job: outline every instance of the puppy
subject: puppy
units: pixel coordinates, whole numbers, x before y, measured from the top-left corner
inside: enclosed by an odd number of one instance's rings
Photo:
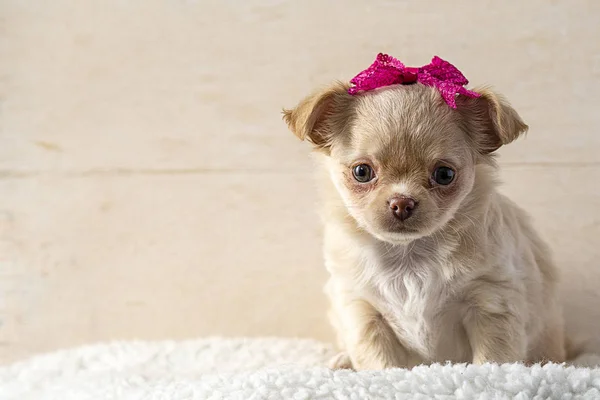
[[[297,137],[312,143],[322,177],[325,263],[330,276],[326,289],[331,301],[331,316],[342,352],[330,362],[332,368],[379,369],[445,361],[483,363],[565,361],[565,349],[562,314],[556,294],[557,272],[548,248],[533,229],[528,217],[519,207],[497,192],[495,150],[519,138],[528,128],[514,109],[500,96],[485,88],[477,90],[479,97],[456,96],[456,109],[448,106],[436,88],[417,83],[409,85],[391,85],[354,96],[348,94],[349,84],[337,83],[307,97],[293,110],[284,110],[284,119]]]

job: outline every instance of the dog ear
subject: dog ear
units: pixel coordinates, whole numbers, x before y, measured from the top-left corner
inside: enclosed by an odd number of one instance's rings
[[[527,131],[528,127],[521,118],[504,97],[495,93],[487,88],[473,89],[482,96],[477,98],[471,98],[460,95],[457,99],[457,108],[460,113],[465,129],[476,145],[480,153],[484,154],[488,154],[493,152],[502,146],[512,142]]]
[[[283,109],[283,117],[289,128],[296,136],[302,140],[307,140],[314,144],[317,149],[328,152],[336,132],[344,129],[351,112],[351,104],[354,99],[348,92],[349,84],[338,82],[325,89],[314,93],[301,101],[294,109],[289,110]]]

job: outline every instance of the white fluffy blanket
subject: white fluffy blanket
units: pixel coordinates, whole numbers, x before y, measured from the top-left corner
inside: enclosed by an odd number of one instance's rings
[[[322,366],[333,353],[330,346],[307,340],[259,339],[226,340],[214,338],[179,342],[128,342],[90,346],[39,356],[0,369],[0,400],[7,400],[86,400],[90,399],[157,400],[232,399],[250,400],[267,399],[473,399],[600,399],[600,370],[553,365],[526,367],[522,365],[437,365],[417,367],[411,370],[397,369],[373,372],[331,371]]]

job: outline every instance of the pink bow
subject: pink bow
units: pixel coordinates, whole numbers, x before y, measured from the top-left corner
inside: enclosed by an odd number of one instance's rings
[[[354,86],[347,90],[349,94],[354,95],[361,91],[368,91],[381,87],[396,84],[408,84],[418,82],[425,85],[437,88],[447,104],[452,108],[456,109],[456,95],[461,94],[473,98],[481,96],[477,93],[469,90],[464,87],[469,82],[457,68],[448,62],[436,56],[432,59],[431,63],[419,68],[407,67],[397,59],[391,56],[380,53],[372,65],[367,69],[361,72],[350,81]]]

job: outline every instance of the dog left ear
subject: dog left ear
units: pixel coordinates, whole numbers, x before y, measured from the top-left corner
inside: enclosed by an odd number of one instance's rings
[[[283,117],[289,128],[296,136],[302,140],[308,140],[318,149],[328,153],[335,135],[336,131],[341,130],[348,118],[351,109],[350,105],[354,98],[348,92],[349,85],[338,82],[325,89],[317,92],[316,92],[302,100],[294,109],[283,111]]]
[[[457,108],[460,114],[467,132],[476,144],[479,151],[483,154],[488,154],[493,152],[502,146],[508,144],[516,139],[527,131],[528,127],[521,118],[504,97],[486,88],[473,90],[482,96],[475,98],[471,98],[464,96],[457,97]]]

